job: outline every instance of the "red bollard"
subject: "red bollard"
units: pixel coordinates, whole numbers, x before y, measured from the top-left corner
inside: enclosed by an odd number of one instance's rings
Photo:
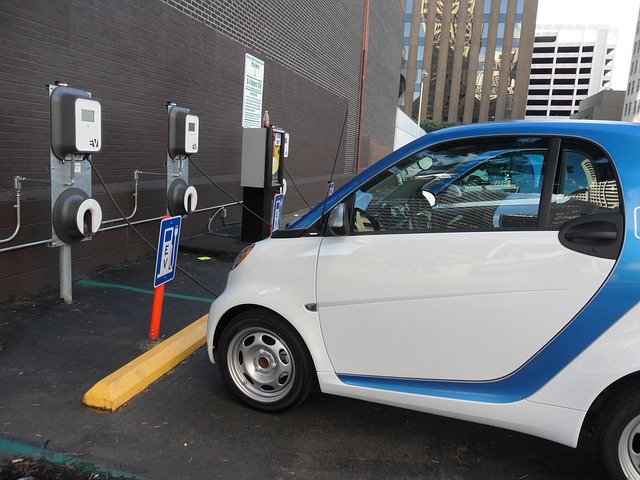
[[[159,334],[161,320],[163,300],[164,296],[164,283],[154,289],[154,297],[152,310],[152,314],[149,333],[149,337],[150,341],[157,341]]]

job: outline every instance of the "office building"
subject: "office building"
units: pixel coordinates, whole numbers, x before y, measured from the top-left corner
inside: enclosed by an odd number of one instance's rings
[[[580,103],[578,112],[571,115],[571,118],[578,119],[619,121],[622,117],[623,107],[625,96],[625,92],[621,90],[602,90],[594,95],[583,99]]]
[[[407,115],[440,121],[471,123],[524,118],[537,10],[537,0],[407,0],[404,43],[405,53],[401,81],[406,87],[401,102]]]
[[[537,27],[532,59],[530,84],[525,118],[532,119],[557,118],[567,118],[578,112],[580,101],[610,87],[611,77],[617,35],[617,31],[606,26],[586,26],[542,25]]]
[[[632,55],[627,88],[624,101],[622,120],[636,122],[640,122],[640,72],[638,68],[640,61],[640,13],[636,25]]]

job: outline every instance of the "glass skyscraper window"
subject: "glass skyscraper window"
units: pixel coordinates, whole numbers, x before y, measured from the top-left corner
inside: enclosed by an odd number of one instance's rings
[[[403,110],[416,120],[419,110],[423,119],[468,123],[507,119],[524,118],[533,45],[538,0],[412,0],[407,2],[405,38],[405,67],[401,73],[410,92],[405,92]]]

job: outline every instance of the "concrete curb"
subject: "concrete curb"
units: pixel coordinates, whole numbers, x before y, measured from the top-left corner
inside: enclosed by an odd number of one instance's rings
[[[207,314],[161,343],[95,384],[83,397],[83,403],[89,406],[105,410],[114,411],[146,388],[181,362],[206,343],[206,328],[208,316]]]

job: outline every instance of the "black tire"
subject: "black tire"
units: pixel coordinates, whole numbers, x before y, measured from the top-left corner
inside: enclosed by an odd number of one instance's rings
[[[316,374],[311,357],[301,337],[287,322],[270,312],[256,309],[241,313],[225,327],[220,337],[217,356],[220,372],[226,382],[238,397],[248,405],[259,410],[272,413],[280,412],[293,408],[303,401],[316,385]]]
[[[608,402],[601,412],[596,432],[596,439],[602,468],[608,479],[621,480],[629,479],[640,480],[640,388],[635,388],[618,394]]]

